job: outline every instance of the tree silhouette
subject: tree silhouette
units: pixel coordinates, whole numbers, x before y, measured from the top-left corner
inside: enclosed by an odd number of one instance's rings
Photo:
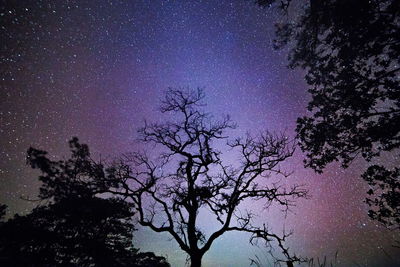
[[[240,206],[245,202],[253,204],[257,201],[263,202],[266,206],[275,203],[285,208],[289,207],[295,198],[306,196],[306,191],[296,186],[286,189],[277,182],[273,183],[271,176],[287,176],[280,169],[280,164],[293,154],[294,147],[287,138],[266,132],[258,138],[248,136],[224,143],[226,131],[235,127],[228,116],[217,122],[208,114],[202,111],[204,94],[202,90],[186,90],[169,88],[161,105],[161,112],[170,114],[172,119],[161,123],[146,124],[139,131],[141,141],[149,145],[154,145],[151,150],[159,152],[158,158],[148,154],[136,152],[125,156],[119,163],[115,164],[108,177],[108,181],[119,183],[118,189],[109,191],[128,198],[133,202],[140,224],[158,233],[169,233],[183,251],[187,253],[192,267],[201,266],[202,257],[210,248],[215,240],[227,232],[235,231],[248,233],[252,244],[258,240],[263,240],[268,245],[275,242],[289,262],[299,260],[296,256],[292,256],[284,245],[287,235],[280,236],[270,231],[265,225],[259,226],[253,225],[254,214],[250,211],[241,210]],[[199,212],[205,210],[210,212],[210,220],[214,219],[220,223],[220,227],[209,236],[198,226]],[[231,165],[222,161],[222,152],[216,148],[225,144],[231,154],[238,153],[239,163]]]
[[[5,216],[6,212],[7,206],[3,204],[0,204],[0,222],[2,221],[4,216]]]
[[[0,225],[0,266],[11,267],[30,266],[34,267],[55,266],[82,267],[86,266],[117,267],[134,267],[156,266],[169,267],[164,258],[158,257],[151,253],[143,254],[132,248],[132,235],[133,227],[131,221],[133,213],[127,202],[117,198],[99,198],[98,193],[106,190],[111,184],[104,183],[105,169],[101,163],[97,163],[91,159],[88,147],[79,143],[76,137],[69,142],[72,154],[70,159],[63,161],[53,161],[47,158],[46,152],[32,148],[28,150],[28,163],[34,168],[38,168],[43,172],[39,178],[43,183],[40,189],[39,197],[45,204],[37,207],[30,213],[24,216],[17,216]]]
[[[338,161],[346,168],[356,157],[360,156],[369,162],[380,160],[383,154],[389,152],[396,160],[395,166],[371,164],[362,176],[367,181],[371,188],[366,202],[372,207],[368,216],[394,228],[400,229],[400,180],[398,164],[400,141],[400,8],[400,0],[338,0],[320,1],[314,0],[304,1],[305,7],[300,13],[298,20],[294,22],[290,7],[296,1],[285,0],[279,1],[281,9],[289,15],[287,21],[277,25],[277,39],[275,43],[277,48],[290,44],[289,67],[302,67],[306,72],[305,76],[312,98],[308,106],[311,114],[298,119],[297,128],[301,148],[306,154],[305,165],[321,172],[329,162]],[[273,5],[277,0],[259,0],[259,4],[265,6]]]

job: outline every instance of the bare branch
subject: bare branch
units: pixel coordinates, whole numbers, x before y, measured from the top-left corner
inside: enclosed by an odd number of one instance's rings
[[[213,141],[227,138],[226,131],[235,127],[228,115],[219,121],[213,120],[211,116],[201,111],[204,93],[200,88],[196,91],[187,91],[169,88],[161,106],[161,112],[174,114],[174,120],[156,124],[146,124],[139,131],[141,140],[146,143],[152,143],[163,149],[159,159],[154,161],[144,153],[134,153],[125,155],[118,166],[114,167],[111,178],[118,181],[117,193],[131,198],[138,213],[139,223],[157,232],[168,232],[189,255],[192,262],[200,261],[204,254],[208,251],[215,240],[225,233],[231,231],[239,231],[251,234],[251,244],[256,239],[263,239],[266,243],[275,241],[285,257],[289,260],[296,260],[283,245],[286,236],[280,237],[263,228],[252,226],[252,212],[247,210],[245,214],[240,213],[240,205],[245,201],[265,201],[266,207],[274,203],[287,208],[293,205],[295,198],[306,197],[307,191],[296,185],[288,190],[273,179],[274,175],[288,178],[289,174],[281,170],[280,164],[294,154],[294,142],[287,139],[283,134],[277,135],[267,132],[256,138],[249,134],[244,138],[238,138],[226,143],[228,148],[239,157],[238,163],[233,166],[224,164],[221,158],[222,153],[215,148]],[[197,226],[198,214],[201,209],[208,209],[222,226],[207,238]]]

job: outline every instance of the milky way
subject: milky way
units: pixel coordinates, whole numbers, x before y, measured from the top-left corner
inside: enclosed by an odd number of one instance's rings
[[[207,108],[213,114],[229,114],[239,125],[237,135],[249,131],[257,133],[263,130],[284,131],[290,136],[294,136],[296,118],[304,114],[309,98],[301,70],[286,69],[286,50],[273,51],[274,23],[279,17],[274,11],[260,8],[251,1],[227,1],[1,1],[1,21],[0,162],[0,202],[9,205],[9,214],[26,212],[36,203],[24,201],[20,197],[34,199],[38,189],[37,172],[30,170],[25,164],[25,152],[29,146],[44,149],[57,158],[67,155],[67,140],[76,135],[83,142],[89,144],[95,156],[109,157],[135,149],[136,129],[146,120],[156,120],[158,102],[164,90],[169,86],[200,87],[205,88]],[[394,266],[400,264],[391,245],[398,236],[367,218],[368,207],[363,201],[368,187],[359,176],[365,164],[359,160],[345,171],[335,165],[330,165],[321,176],[303,168],[302,155],[299,150],[287,165],[293,171],[292,180],[308,186],[311,199],[300,201],[286,219],[285,228],[295,230],[289,242],[291,248],[300,255],[333,257],[338,251],[338,266]],[[216,243],[204,259],[204,266],[248,266],[250,257],[256,254],[268,264],[269,259],[260,248],[248,247],[246,235],[229,234]],[[135,235],[135,246],[167,256],[173,266],[183,266],[185,256],[167,236],[153,234],[148,231],[139,230]],[[282,217],[266,212],[259,216],[273,226],[283,226]]]

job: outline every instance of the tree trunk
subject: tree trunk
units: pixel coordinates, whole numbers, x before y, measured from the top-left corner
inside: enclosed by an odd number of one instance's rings
[[[191,255],[190,256],[191,263],[190,267],[201,267],[202,255],[197,254],[193,254]]]

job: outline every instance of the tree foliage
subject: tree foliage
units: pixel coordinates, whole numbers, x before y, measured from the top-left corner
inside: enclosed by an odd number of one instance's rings
[[[277,39],[275,43],[277,48],[290,44],[289,66],[302,68],[306,71],[305,76],[312,98],[308,105],[309,115],[299,118],[297,124],[297,131],[302,149],[306,154],[305,165],[321,172],[329,162],[340,161],[343,167],[347,167],[356,157],[360,156],[369,162],[379,158],[387,151],[398,162],[400,139],[400,0],[336,0],[320,1],[316,0],[300,1],[304,7],[301,11],[293,9],[295,0],[272,1],[258,1],[259,4],[266,6],[278,3],[288,18],[283,23],[277,24]],[[391,166],[370,166],[363,176],[372,188],[367,202],[371,207],[370,216],[390,226],[400,228],[399,197],[399,168],[390,169]],[[297,15],[297,20],[293,19]]]
[[[399,230],[400,224],[400,169],[396,167],[392,170],[389,170],[382,166],[378,165],[371,165],[362,176],[368,183],[371,187],[367,193],[372,196],[376,196],[373,198],[367,198],[367,204],[374,208],[368,211],[370,217],[379,221],[385,225]]]
[[[189,90],[169,88],[161,105],[161,112],[170,115],[171,120],[160,123],[145,124],[139,131],[141,141],[149,145],[154,145],[151,150],[160,152],[157,157],[152,157],[151,153],[132,152],[114,166],[114,171],[110,173],[109,180],[120,184],[113,193],[129,198],[134,204],[140,224],[155,231],[168,233],[189,256],[192,267],[201,265],[202,258],[216,240],[227,232],[235,231],[248,233],[252,243],[262,239],[268,245],[275,242],[289,262],[299,259],[291,254],[283,244],[287,235],[279,236],[265,226],[253,225],[254,213],[240,208],[244,201],[263,202],[266,206],[275,203],[287,209],[295,198],[304,197],[307,192],[297,186],[287,189],[278,183],[269,182],[272,175],[286,175],[280,169],[280,164],[293,154],[294,147],[286,137],[267,132],[257,138],[249,136],[225,142],[227,130],[236,127],[227,116],[218,122],[202,110],[204,94],[202,90]],[[221,225],[208,236],[198,225],[199,213],[203,209],[211,213],[210,220],[214,218]],[[239,157],[239,162],[233,165],[223,162],[222,152],[217,149],[217,142],[219,148],[224,146]]]
[[[0,223],[1,221],[5,215],[6,213],[7,206],[3,204],[0,204]]]
[[[55,266],[82,267],[86,266],[113,267],[135,267],[156,266],[165,267],[169,266],[164,258],[158,257],[151,253],[142,254],[132,247],[132,238],[133,226],[131,221],[133,214],[129,204],[119,198],[103,198],[97,195],[108,189],[110,185],[105,182],[106,171],[102,164],[92,160],[87,145],[80,144],[77,138],[70,140],[71,159],[60,161],[53,161],[48,158],[46,152],[32,148],[28,150],[27,162],[34,168],[39,168],[43,174],[38,178],[42,181],[39,197],[43,202],[30,213],[23,216],[17,215],[0,226],[0,265],[10,267],[30,266],[34,267]]]

